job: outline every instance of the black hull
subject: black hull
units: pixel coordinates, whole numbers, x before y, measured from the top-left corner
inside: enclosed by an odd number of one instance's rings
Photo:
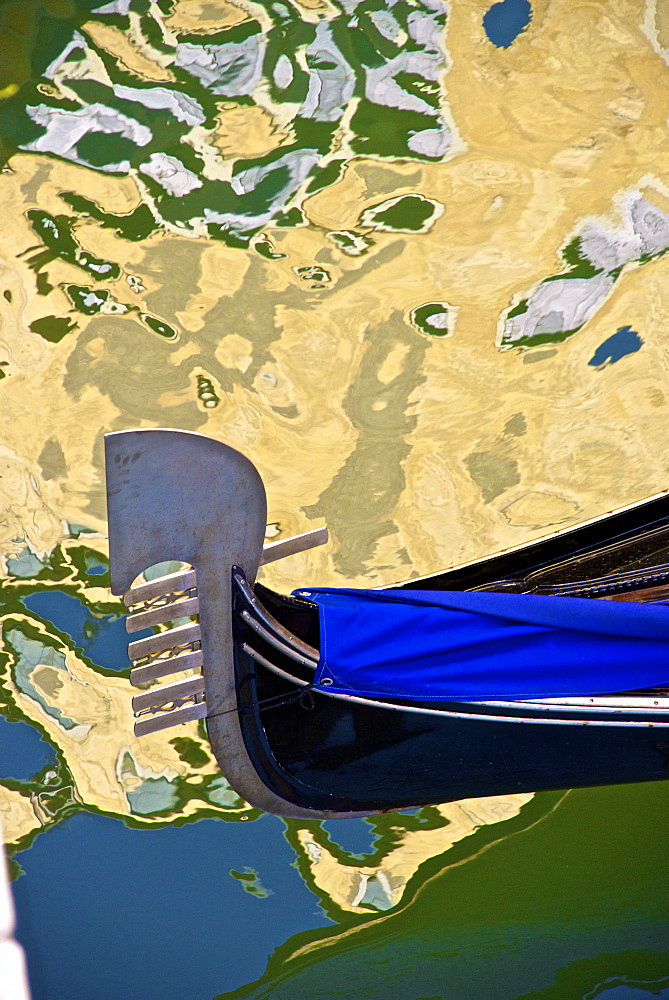
[[[238,626],[235,665],[242,733],[251,764],[268,789],[291,806],[318,812],[373,812],[414,807],[470,797],[669,778],[669,729],[641,725],[633,727],[584,725],[581,721],[513,721],[523,713],[510,713],[507,721],[421,715],[339,701],[313,691],[295,701],[295,687],[264,669],[241,648],[249,640],[259,649],[259,640]],[[271,698],[286,699],[276,707],[262,707],[262,703]],[[459,710],[472,708],[463,704],[439,707]],[[267,650],[276,664],[281,658]],[[482,716],[494,710],[481,708]]]
[[[235,675],[240,709],[240,725],[250,763],[268,790],[291,806],[316,812],[368,812],[406,808],[476,796],[665,779],[669,777],[669,730],[666,716],[611,713],[606,726],[606,713],[550,713],[530,713],[522,709],[440,704],[441,709],[470,713],[468,718],[420,715],[336,700],[315,692],[277,707],[257,707],[269,698],[295,698],[295,688],[250,657],[242,647],[247,642],[289,673],[296,666],[263,643],[240,620],[241,601],[233,610],[235,638]],[[397,585],[407,589],[460,590],[481,589],[631,600],[657,600],[669,598],[669,498],[664,496],[510,552],[426,578]],[[318,625],[306,602],[277,595],[258,585],[255,591],[262,605],[293,632],[318,647]],[[484,717],[502,713],[504,721],[489,721]]]

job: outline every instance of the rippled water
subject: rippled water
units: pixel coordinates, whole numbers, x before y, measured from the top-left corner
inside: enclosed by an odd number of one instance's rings
[[[0,235],[0,466],[2,594],[0,817],[15,866],[20,938],[27,948],[35,998],[120,997],[397,997],[401,1000],[669,996],[665,786],[655,785],[477,800],[338,824],[282,821],[250,809],[222,780],[198,725],[134,739],[120,603],[109,596],[101,434],[137,425],[201,430],[248,453],[263,474],[269,498],[268,539],[329,524],[331,543],[263,570],[270,586],[387,584],[498,550],[667,488],[667,337],[669,325],[669,18],[656,0],[594,4],[422,0],[5,0],[0,7]]]

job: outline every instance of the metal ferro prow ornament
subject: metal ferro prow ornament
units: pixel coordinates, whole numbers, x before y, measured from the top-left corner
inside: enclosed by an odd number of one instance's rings
[[[260,565],[326,542],[328,529],[322,528],[263,547],[266,524],[266,494],[261,478],[251,462],[232,448],[197,433],[164,429],[141,429],[106,434],[105,444],[111,588],[129,606],[128,631],[186,621],[129,644],[132,684],[143,687],[161,677],[188,672],[186,676],[166,686],[153,687],[133,698],[136,736],[206,717],[209,737],[220,768],[239,794],[253,803],[260,795],[267,808],[267,791],[245,765],[246,753],[239,724],[232,663],[231,568],[238,565],[252,582]],[[132,586],[149,566],[175,560],[193,567]]]

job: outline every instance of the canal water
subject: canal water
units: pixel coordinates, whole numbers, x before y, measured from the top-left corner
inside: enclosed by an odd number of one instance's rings
[[[268,490],[268,541],[328,524],[329,544],[262,569],[264,582],[282,592],[301,586],[381,586],[493,553],[668,488],[666,425],[669,385],[669,18],[656,0],[577,5],[567,0],[92,0],[5,0],[0,7],[0,389],[0,617],[0,814],[34,1000],[346,997],[407,1000],[618,1000],[669,999],[669,806],[665,783],[492,797],[349,821],[305,822],[263,815],[240,799],[219,772],[198,723],[139,739],[134,736],[122,604],[110,595],[101,438],[106,431],[155,425],[201,431],[250,455]]]

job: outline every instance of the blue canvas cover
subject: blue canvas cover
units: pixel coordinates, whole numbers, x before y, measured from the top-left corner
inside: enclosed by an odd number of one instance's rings
[[[466,700],[511,700],[614,693],[661,685],[669,681],[669,607],[663,604],[641,604],[576,598],[496,593],[325,589],[300,589],[294,593],[319,605],[321,644],[315,684],[328,680],[332,692],[417,701]]]

